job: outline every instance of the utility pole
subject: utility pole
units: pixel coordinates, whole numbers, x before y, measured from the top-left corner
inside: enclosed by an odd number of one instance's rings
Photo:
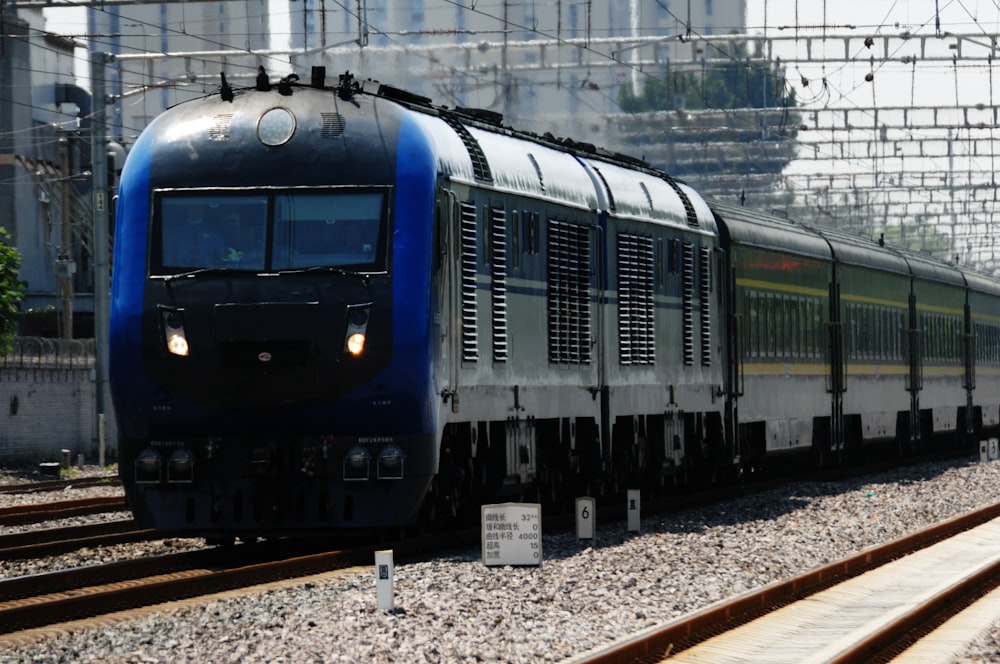
[[[97,434],[99,453],[99,465],[103,467],[105,463],[107,409],[108,401],[106,397],[109,372],[109,301],[110,297],[109,232],[108,168],[106,127],[107,119],[106,67],[111,55],[105,52],[93,52],[91,56],[91,81],[93,101],[93,117],[91,127],[91,157],[93,209],[94,275],[94,328],[96,351],[96,379],[95,383]]]
[[[62,337],[68,340],[73,338],[73,274],[75,265],[72,254],[72,235],[70,202],[69,161],[69,140],[64,136],[59,139],[60,172],[61,176],[60,187],[60,196],[61,200],[60,209],[61,236],[59,253],[57,259],[57,265],[60,269],[57,273],[62,303]]]

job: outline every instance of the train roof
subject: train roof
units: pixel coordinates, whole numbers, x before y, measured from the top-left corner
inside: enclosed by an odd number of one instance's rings
[[[363,91],[398,102],[412,111],[412,118],[434,145],[440,173],[457,181],[533,197],[582,210],[607,212],[613,216],[651,223],[686,227],[714,235],[717,231],[714,217],[705,201],[691,188],[640,160],[570,140],[521,132],[501,125],[502,116],[488,111],[434,107],[425,98],[412,96],[402,90],[368,81]]]
[[[927,255],[911,253],[907,253],[906,258],[914,277],[959,286],[964,286],[966,282],[962,271],[957,267],[939,260]]]
[[[910,252],[863,237],[846,234],[835,230],[812,227],[766,213],[712,199],[709,204],[722,220],[722,232],[735,242],[760,248],[792,251],[802,255],[892,273],[959,286],[975,281],[978,289],[987,292],[1000,292],[1000,284],[985,276],[961,270],[955,266],[926,255]]]
[[[784,250],[826,261],[832,261],[833,257],[829,243],[812,229],[804,226],[760,211],[715,200],[710,200],[709,205],[722,220],[720,227],[722,233],[732,242],[769,250]]]
[[[822,236],[829,242],[836,259],[839,263],[872,269],[877,269],[885,272],[908,276],[911,274],[911,269],[905,257],[896,249],[870,239],[866,237],[854,236],[828,229],[816,228],[816,232]]]

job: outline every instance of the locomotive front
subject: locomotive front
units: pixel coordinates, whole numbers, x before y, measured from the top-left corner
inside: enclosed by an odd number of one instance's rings
[[[119,430],[120,472],[135,518],[144,526],[190,532],[221,539],[356,527],[390,527],[412,522],[437,466],[430,349],[429,282],[434,176],[432,152],[401,106],[371,94],[347,79],[337,91],[318,85],[235,91],[179,105],[157,118],[135,143],[122,174],[116,231],[111,319],[111,388]]]

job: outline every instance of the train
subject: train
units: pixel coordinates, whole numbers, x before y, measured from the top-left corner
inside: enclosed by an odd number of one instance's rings
[[[812,468],[849,463],[878,448],[898,457],[932,446],[971,447],[1000,428],[1000,282],[959,265],[699,195],[691,186],[646,162],[578,141],[517,131],[491,110],[434,105],[428,98],[347,72],[330,81],[321,67],[306,82],[292,76],[236,89],[223,77],[219,92],[166,109],[141,133],[129,153],[118,183],[110,320],[110,386],[118,432],[119,473],[138,524],[218,541],[416,527],[478,514],[480,504],[519,498],[558,506],[578,495],[612,496],[632,487],[654,492],[745,480],[783,463]]]

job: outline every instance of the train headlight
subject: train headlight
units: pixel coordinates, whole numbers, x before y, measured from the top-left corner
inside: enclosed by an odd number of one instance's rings
[[[350,354],[355,356],[360,355],[364,348],[365,336],[363,333],[354,333],[349,336],[346,342],[346,349]]]
[[[364,350],[367,334],[367,327],[370,315],[370,304],[363,305],[353,305],[347,308],[347,320],[343,351],[355,357],[359,356]]]
[[[175,483],[188,483],[193,482],[193,475],[194,457],[190,450],[183,448],[179,448],[172,453],[167,464],[167,481]]]
[[[145,448],[138,456],[135,461],[135,482],[138,484],[146,484],[159,482],[161,478],[162,468],[162,459],[159,453],[155,450],[151,448]]]
[[[369,477],[370,453],[364,447],[358,446],[350,448],[344,458],[344,480],[367,480]]]
[[[404,453],[400,448],[394,445],[388,445],[381,450],[378,457],[378,478],[383,479],[401,479],[403,476],[403,469]]]
[[[162,321],[164,336],[167,348],[171,354],[184,357],[188,356],[189,352],[189,347],[184,327],[183,310],[177,309],[162,309]]]

